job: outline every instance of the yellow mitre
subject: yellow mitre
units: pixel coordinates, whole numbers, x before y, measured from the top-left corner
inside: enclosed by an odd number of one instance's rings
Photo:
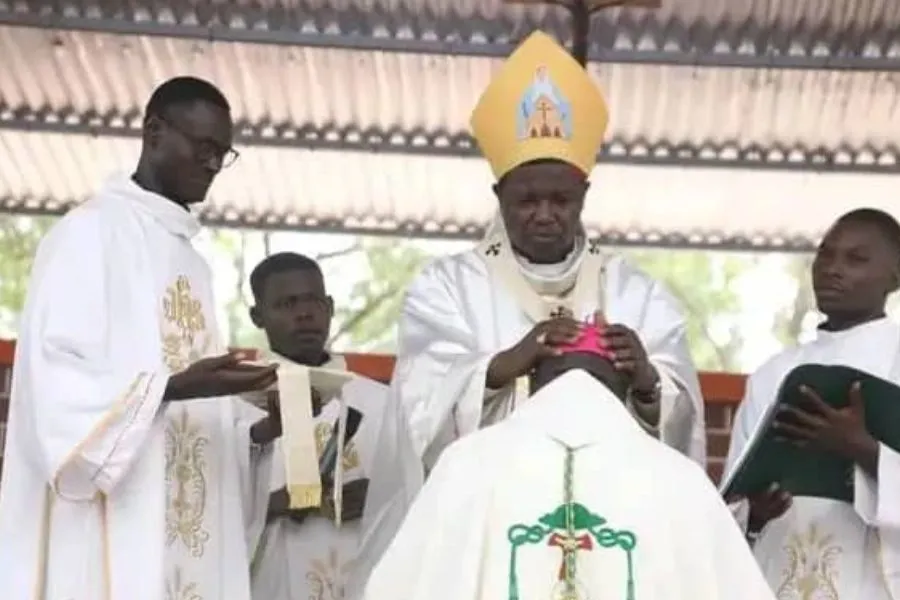
[[[498,180],[514,168],[526,162],[542,159],[556,159],[578,167],[587,175],[593,169],[608,123],[608,109],[602,94],[583,67],[551,37],[541,32],[534,32],[516,49],[484,92],[472,114],[470,121],[474,136]]]

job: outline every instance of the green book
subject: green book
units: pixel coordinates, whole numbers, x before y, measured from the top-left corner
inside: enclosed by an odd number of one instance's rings
[[[782,405],[802,406],[807,399],[799,390],[804,385],[817,392],[824,402],[835,408],[842,408],[848,405],[851,386],[859,380],[864,401],[866,427],[873,437],[891,448],[900,450],[900,386],[853,368],[832,365],[804,364],[793,369],[783,380],[775,403],[770,406],[737,462],[721,486],[724,497],[745,496],[764,491],[775,483],[792,495],[817,497],[853,502],[853,462],[828,453],[796,446],[786,441],[778,440],[772,425]]]

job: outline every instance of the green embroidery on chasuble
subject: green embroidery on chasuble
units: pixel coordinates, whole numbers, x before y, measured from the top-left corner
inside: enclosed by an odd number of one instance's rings
[[[574,473],[574,449],[564,445],[566,453],[564,475],[564,502],[551,512],[542,516],[533,524],[514,523],[508,530],[507,535],[511,547],[508,582],[508,600],[520,600],[517,567],[518,552],[523,546],[541,544],[561,548],[562,559],[556,584],[548,600],[589,600],[586,590],[577,578],[577,556],[580,551],[590,552],[596,548],[607,549],[619,548],[625,555],[627,572],[626,587],[622,600],[636,600],[633,572],[633,552],[637,544],[637,537],[633,532],[626,530],[616,530],[607,526],[607,520],[591,511],[585,506],[574,501],[573,481]]]

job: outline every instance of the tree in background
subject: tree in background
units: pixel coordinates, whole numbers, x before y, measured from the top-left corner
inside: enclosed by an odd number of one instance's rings
[[[24,304],[28,281],[34,257],[41,239],[55,222],[55,217],[40,217],[8,215],[0,215],[0,337],[14,337],[17,330],[18,318]]]
[[[396,325],[400,317],[405,291],[427,260],[426,254],[408,244],[397,241],[379,240],[365,243],[361,249],[366,259],[369,277],[356,282],[346,302],[340,303],[336,309],[335,327],[332,332],[332,345],[337,348],[345,347],[372,352],[394,352],[396,345]]]
[[[815,311],[816,306],[810,278],[813,256],[806,254],[798,254],[789,259],[785,269],[789,276],[797,282],[797,289],[793,301],[776,314],[773,331],[780,342],[785,346],[797,343],[800,338],[809,315]]]
[[[395,325],[399,317],[404,291],[428,258],[425,254],[404,241],[387,238],[369,239],[358,238],[345,248],[310,256],[320,264],[328,280],[332,266],[336,272],[349,260],[363,262],[362,276],[351,286],[350,293],[335,297],[336,309],[330,344],[334,348],[378,352],[390,352],[394,351]],[[249,286],[249,273],[258,260],[250,256],[252,248],[262,245],[260,260],[273,252],[268,234],[254,231],[217,229],[212,234],[212,244],[217,257],[226,259],[231,268],[229,276],[230,290],[224,306],[230,347],[264,347],[266,343],[264,333],[253,326],[247,315],[252,296]]]
[[[665,284],[668,289],[678,300],[686,316],[688,338],[696,366],[702,370],[725,371],[740,371],[740,352],[743,342],[738,321],[733,316],[741,310],[740,299],[734,290],[739,277],[754,265],[755,259],[752,255],[698,251],[629,250],[625,252],[629,259],[652,276]]]
[[[744,343],[735,314],[741,311],[741,299],[734,287],[739,278],[758,264],[759,255],[695,251],[647,250],[625,250],[629,258],[666,285],[680,301],[687,315],[689,340],[699,369],[740,370],[740,352]],[[408,241],[386,238],[371,239],[357,238],[345,248],[316,256],[325,271],[341,272],[343,259],[361,261],[365,275],[351,284],[349,293],[338,296],[332,340],[334,346],[341,349],[390,353],[395,350],[396,328],[405,290],[427,260],[427,254]],[[232,345],[257,347],[265,344],[264,335],[250,323],[247,312],[251,297],[248,282],[249,272],[258,258],[271,252],[270,235],[259,231],[218,229],[211,232],[212,248],[216,261],[229,265],[225,298],[219,293]],[[33,258],[40,240],[54,222],[54,217],[0,216],[0,336],[13,337],[24,300]],[[809,284],[810,255],[795,255],[786,259],[785,274],[798,285],[792,299],[773,315],[772,334],[784,345],[796,343],[814,310],[814,301]],[[896,296],[890,302],[891,308],[900,309],[900,297]]]

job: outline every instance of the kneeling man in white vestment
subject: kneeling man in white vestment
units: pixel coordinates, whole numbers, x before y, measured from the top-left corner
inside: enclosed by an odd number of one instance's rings
[[[472,131],[497,180],[493,188],[499,214],[482,242],[470,251],[436,260],[425,268],[407,292],[399,327],[398,360],[392,385],[408,416],[416,448],[429,470],[448,443],[508,416],[521,398],[514,384],[557,346],[578,337],[585,322],[609,323],[602,333],[616,354],[615,367],[629,378],[628,406],[638,419],[666,443],[702,464],[706,463],[704,417],[698,379],[686,342],[685,321],[677,300],[660,284],[618,256],[605,253],[598,242],[587,237],[582,221],[589,182],[608,122],[607,105],[588,72],[549,36],[539,32],[530,36],[508,59],[483,94],[471,118]]]
[[[864,405],[851,393],[849,409],[830,409],[810,388],[806,405],[784,419],[776,417],[774,425],[782,436],[817,452],[852,461],[854,466],[847,480],[853,487],[853,503],[822,497],[793,497],[777,487],[740,502],[739,511],[753,543],[755,555],[779,600],[895,600],[900,598],[900,452],[875,438],[866,430]],[[804,364],[844,365],[900,385],[900,327],[885,315],[886,298],[900,287],[900,226],[892,216],[879,210],[863,208],[844,214],[827,232],[817,250],[812,269],[812,280],[818,309],[825,317],[813,341],[775,355],[749,377],[745,396],[736,415],[726,469],[732,471],[770,406],[775,402],[783,379],[795,368]]]
[[[360,545],[360,525],[364,510],[381,511],[384,506],[366,500],[372,494],[381,499],[390,498],[404,456],[398,453],[395,439],[379,443],[386,406],[387,386],[348,372],[343,358],[326,350],[333,314],[333,300],[327,293],[321,268],[313,259],[294,253],[279,253],[266,258],[252,272],[250,280],[255,302],[250,314],[253,322],[265,331],[273,360],[282,362],[283,371],[290,365],[310,366],[311,426],[285,422],[285,444],[292,438],[306,434],[314,438],[313,448],[318,460],[332,435],[343,410],[358,412],[362,417],[357,428],[345,434],[347,441],[341,454],[344,487],[340,523],[336,522],[332,491],[323,486],[320,505],[292,510],[285,474],[285,451],[280,439],[276,442],[267,525],[253,563],[253,600],[340,600],[346,597],[345,588],[358,563],[362,569],[371,561],[358,556]],[[407,468],[421,469],[408,441],[406,459]],[[282,387],[282,403],[296,400]]]
[[[452,600],[765,600],[773,598],[733,517],[701,467],[646,433],[622,403],[628,385],[605,358],[581,352],[543,360],[532,378],[537,392],[501,423],[460,439],[444,452],[394,540],[369,580],[364,599]]]
[[[269,476],[266,445],[279,433],[279,422],[234,395],[264,389],[276,382],[276,369],[243,365],[238,356],[227,354],[217,332],[210,267],[190,243],[201,227],[190,208],[203,200],[215,176],[238,156],[232,147],[232,119],[226,98],[209,82],[183,76],[160,85],[149,100],[143,124],[141,157],[134,175],[112,178],[96,195],[63,217],[41,243],[35,261],[17,344],[0,497],[0,596],[6,600],[249,600],[250,586],[247,564],[264,522]]]

